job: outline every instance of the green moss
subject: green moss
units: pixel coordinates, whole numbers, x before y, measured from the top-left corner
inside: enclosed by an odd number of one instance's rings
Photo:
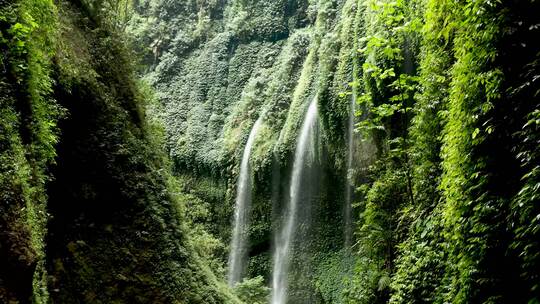
[[[124,47],[122,37],[104,18],[86,18],[90,12],[63,1],[60,6],[62,24],[60,50],[56,61],[58,65],[57,83],[53,90],[56,98],[69,112],[69,116],[59,124],[63,131],[58,150],[58,162],[53,171],[55,179],[49,186],[49,211],[53,216],[49,226],[47,263],[50,277],[51,299],[60,302],[79,301],[97,303],[240,303],[209,268],[213,257],[211,252],[221,245],[209,236],[196,220],[205,214],[203,208],[199,213],[188,203],[196,199],[181,193],[169,173],[169,163],[160,150],[163,144],[156,139],[155,126],[145,119],[145,98],[151,97],[141,90],[133,75],[133,65],[129,62],[130,54]],[[187,217],[183,214],[187,207],[193,212]]]
[[[344,171],[345,145],[345,134],[349,100],[337,96],[346,89],[353,78],[350,66],[357,52],[352,47],[358,22],[356,1],[326,1],[307,3],[297,1],[289,3],[256,1],[251,2],[233,1],[224,5],[224,17],[210,18],[209,23],[224,25],[219,31],[216,26],[194,47],[178,53],[173,51],[183,41],[170,41],[163,47],[172,51],[158,57],[158,64],[148,76],[158,92],[162,118],[166,131],[167,144],[178,173],[186,177],[185,181],[198,197],[207,203],[213,219],[213,235],[227,244],[240,160],[246,139],[255,120],[262,116],[263,123],[257,136],[251,157],[253,173],[256,179],[250,239],[253,252],[249,274],[269,277],[270,259],[268,252],[271,248],[273,209],[280,208],[275,203],[286,194],[288,170],[300,127],[308,104],[317,95],[325,131],[320,150],[327,172]],[[326,223],[335,221],[341,211],[330,206],[340,203],[342,185],[337,183],[342,179],[335,174],[334,188],[322,194],[321,207],[315,211],[317,220]],[[313,246],[334,250],[341,241],[341,234],[321,230],[324,235],[321,240],[313,240]],[[160,20],[170,26],[170,35],[177,30],[171,25],[187,16],[182,8],[166,7],[167,14],[178,14],[173,20]],[[218,200],[195,193],[225,186],[228,192]],[[313,291],[316,287],[298,275],[298,284]],[[190,26],[185,26],[186,37],[193,36]],[[340,226],[335,226],[332,231],[338,231]]]
[[[54,161],[57,138],[56,123],[62,111],[51,97],[51,59],[54,53],[54,41],[56,37],[56,17],[54,4],[49,1],[18,1],[0,4],[0,60],[3,67],[0,77],[0,101],[2,109],[0,113],[0,158],[1,162],[0,181],[1,202],[0,209],[0,225],[2,232],[0,236],[0,256],[2,261],[0,277],[0,301],[17,301],[41,303],[47,303],[46,273],[43,265],[47,215],[45,185],[49,178],[47,167]]]

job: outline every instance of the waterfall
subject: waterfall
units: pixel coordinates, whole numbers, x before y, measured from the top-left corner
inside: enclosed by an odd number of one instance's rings
[[[288,277],[288,273],[291,256],[291,247],[297,227],[296,226],[299,203],[301,192],[301,183],[304,178],[306,166],[310,160],[314,160],[315,152],[315,144],[318,119],[317,98],[314,98],[310,104],[303,123],[296,148],[290,185],[288,207],[287,205],[284,222],[275,240],[275,249],[274,253],[271,304],[285,304],[287,300]]]
[[[247,257],[247,240],[249,220],[249,215],[251,204],[252,187],[251,183],[250,164],[249,160],[253,144],[262,120],[260,116],[253,126],[244,149],[242,157],[239,177],[237,183],[237,195],[235,204],[234,225],[233,233],[231,243],[231,249],[228,262],[228,284],[232,287],[241,280],[246,263]]]
[[[354,149],[354,132],[355,122],[356,100],[355,90],[354,89],[351,95],[349,115],[348,128],[348,147],[347,164],[346,189],[346,193],[344,211],[344,231],[345,247],[347,248],[351,246],[352,240],[352,191],[353,187],[352,174],[353,165]]]

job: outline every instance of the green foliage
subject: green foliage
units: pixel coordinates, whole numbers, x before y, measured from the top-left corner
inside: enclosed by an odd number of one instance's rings
[[[446,265],[447,258],[445,240],[442,234],[444,227],[442,219],[442,211],[441,194],[439,189],[441,170],[440,164],[441,132],[444,121],[442,115],[447,99],[449,82],[450,60],[452,51],[438,40],[438,28],[443,21],[441,16],[435,16],[428,13],[436,9],[428,6],[426,13],[426,24],[422,32],[424,40],[421,51],[419,91],[416,97],[416,106],[412,109],[414,114],[410,131],[411,140],[414,144],[410,148],[413,179],[413,192],[415,196],[415,205],[405,207],[403,217],[410,224],[407,233],[407,239],[398,246],[398,257],[396,261],[396,271],[393,277],[391,303],[427,303],[440,302],[443,285],[442,280]],[[436,6],[436,2],[430,2],[431,6]]]
[[[326,303],[347,303],[347,297],[355,286],[351,278],[354,269],[355,257],[349,250],[342,250],[344,251],[333,252],[325,254],[319,254],[317,257],[318,261],[317,266],[317,271],[315,279],[317,291],[321,296],[322,300]]]
[[[489,145],[491,135],[496,119],[494,107],[502,96],[503,73],[500,66],[494,65],[497,55],[496,44],[504,15],[497,13],[495,7],[488,3],[472,3],[462,7],[454,7],[452,12],[460,26],[453,40],[456,59],[452,72],[452,80],[448,104],[447,123],[444,129],[444,141],[442,153],[444,171],[441,184],[446,200],[444,216],[448,229],[446,237],[450,245],[450,258],[451,269],[446,273],[452,275],[448,297],[457,303],[493,301],[509,301],[511,293],[507,286],[502,285],[505,277],[510,279],[516,275],[512,269],[513,258],[508,258],[506,266],[497,268],[493,261],[507,257],[506,240],[509,236],[504,225],[504,219],[509,211],[507,192],[511,194],[513,186],[509,184],[504,192],[496,188],[500,173],[510,175],[511,171],[503,173],[492,167],[490,163],[496,159],[505,159],[504,148],[491,155],[483,153],[483,146]],[[496,135],[499,144],[506,142],[502,132]]]
[[[407,239],[400,243],[397,250],[399,255],[395,260],[396,266],[396,270],[391,283],[392,294],[389,303],[439,303],[443,301],[442,296],[445,286],[442,279],[446,270],[447,250],[446,244],[442,232],[444,228],[440,209],[431,213],[423,214],[418,218],[412,221]]]
[[[355,277],[356,286],[349,296],[350,301],[357,303],[386,303],[390,296],[390,284],[395,267],[396,250],[402,239],[407,223],[407,218],[399,213],[401,209],[414,204],[414,199],[409,136],[410,113],[414,104],[414,95],[417,90],[419,78],[416,74],[415,54],[418,44],[421,19],[414,14],[412,8],[417,4],[413,1],[366,2],[367,9],[364,18],[367,36],[358,38],[362,47],[358,50],[365,60],[362,66],[364,87],[357,101],[363,118],[356,126],[364,137],[375,137],[378,147],[380,160],[369,168],[371,180],[361,187],[363,193],[361,206],[363,210],[358,223],[358,259]]]
[[[240,299],[246,303],[259,304],[263,304],[269,301],[270,288],[266,287],[263,278],[260,276],[249,279],[245,279],[241,282],[235,285],[234,290]]]
[[[192,196],[183,193],[170,175],[168,162],[161,151],[163,144],[159,138],[159,128],[153,125],[157,120],[145,120],[145,99],[152,99],[151,92],[140,90],[140,84],[134,80],[131,57],[117,28],[107,23],[107,19],[96,16],[84,17],[97,12],[84,11],[64,1],[60,6],[60,15],[63,26],[60,33],[59,54],[57,58],[58,81],[54,91],[58,101],[69,110],[69,117],[62,122],[62,140],[58,148],[58,164],[54,169],[55,180],[49,186],[49,209],[53,217],[49,227],[50,235],[47,259],[52,289],[63,291],[50,294],[55,302],[69,302],[83,298],[85,302],[130,303],[200,303],[240,303],[209,268],[219,269],[213,253],[222,245],[207,233],[200,221],[206,217],[205,208]],[[189,207],[190,213],[183,212]]]
[[[47,215],[45,205],[47,199],[45,185],[50,178],[47,168],[53,162],[56,155],[55,146],[58,140],[56,124],[62,112],[51,96],[52,78],[51,59],[54,53],[54,43],[56,36],[56,20],[55,7],[51,1],[14,1],[0,4],[0,77],[0,191],[1,195],[0,202],[0,251],[1,261],[0,286],[0,301],[6,302],[19,301],[25,302],[46,303],[48,299],[48,293],[44,263],[44,239],[46,232]]]
[[[358,278],[369,277],[356,292],[358,302],[374,302],[377,298],[381,265],[388,253],[376,251],[378,246],[371,243],[362,246],[362,240],[384,240],[385,234],[405,236],[391,252],[397,257],[388,259],[395,264],[395,270],[391,269],[391,303],[474,303],[481,302],[504,303],[510,301],[527,302],[535,299],[531,272],[518,273],[518,263],[523,271],[537,262],[522,265],[524,256],[532,262],[538,256],[516,244],[523,241],[531,248],[537,248],[532,236],[515,241],[512,235],[518,231],[536,231],[537,223],[531,213],[525,212],[525,217],[517,216],[515,203],[524,192],[529,199],[536,196],[533,184],[526,181],[537,172],[530,163],[537,155],[521,141],[532,142],[535,137],[518,135],[534,123],[535,105],[517,102],[516,96],[536,96],[529,80],[537,57],[533,51],[521,51],[521,60],[510,62],[502,59],[518,42],[531,47],[532,31],[525,33],[525,25],[519,34],[514,30],[515,21],[524,24],[531,21],[524,13],[526,5],[508,6],[480,1],[461,3],[445,1],[427,1],[423,3],[379,2],[369,5],[367,16],[367,36],[360,51],[367,57],[363,66],[365,90],[358,100],[367,118],[359,123],[359,129],[378,138],[384,162],[393,162],[398,169],[374,171],[374,181],[366,185],[368,195],[362,203],[366,211],[360,221],[360,254],[357,274]],[[393,193],[395,188],[384,186],[390,175],[403,175],[401,195],[408,192],[409,199],[392,198],[386,206],[384,196],[377,196],[378,208],[402,211],[399,219],[378,209],[376,213],[370,210],[370,193]],[[410,45],[416,45],[421,37],[421,47],[418,77],[406,67],[405,55]],[[374,225],[366,231],[366,223],[385,220],[383,227]],[[376,253],[372,256],[361,257],[365,249]],[[425,20],[424,30],[418,32],[420,20]],[[528,72],[516,73],[526,65]],[[515,282],[521,281],[531,284],[526,287]],[[521,206],[532,206],[525,199]],[[412,57],[417,52],[413,46]]]
[[[271,237],[277,211],[288,196],[290,167],[307,105],[316,98],[320,116],[319,166],[312,176],[322,176],[309,213],[311,222],[301,229],[302,245],[295,245],[291,276],[291,302],[358,303],[535,303],[540,301],[539,136],[540,132],[538,35],[540,30],[533,12],[540,10],[538,1],[430,0],[339,0],[335,1],[193,0],[182,1],[144,0],[51,1],[21,0],[0,2],[0,302],[179,303],[267,303],[269,292]],[[223,282],[240,156],[253,123],[261,117],[262,124],[250,158],[254,181],[248,277],[231,292]],[[346,174],[358,187],[355,196],[356,236],[352,251],[342,250],[341,224]],[[347,147],[351,97],[356,103],[356,147]],[[135,80],[135,54],[125,47],[128,43],[143,57],[141,70],[148,85]],[[355,168],[346,168],[348,153],[354,154]],[[161,152],[165,148],[171,161]]]
[[[399,207],[404,205],[408,200],[406,188],[407,184],[405,173],[397,167],[381,167],[382,175],[374,174],[378,178],[371,186],[366,185],[361,189],[368,192],[364,194],[364,210],[360,217],[359,229],[357,233],[358,243],[358,259],[354,281],[355,285],[354,292],[349,295],[349,299],[357,303],[384,303],[388,300],[390,284],[390,277],[394,269],[395,248],[400,240],[398,227],[400,223],[399,214]]]
[[[124,39],[118,32],[126,11],[110,12],[110,8],[119,8],[129,3],[115,1],[80,3],[80,7],[64,2],[58,3],[59,9],[50,1],[16,1],[10,4],[0,3],[0,57],[2,69],[0,76],[0,191],[1,195],[0,240],[0,302],[27,303],[67,302],[201,303],[240,303],[209,268],[219,269],[213,253],[223,245],[208,234],[198,221],[205,216],[204,204],[195,209],[190,203],[198,204],[195,198],[181,193],[175,196],[166,158],[159,152],[162,146],[153,123],[147,123],[144,116],[144,99],[151,98],[133,78],[131,54],[123,47]],[[191,211],[186,218],[181,212],[187,205]],[[48,249],[45,255],[45,240]]]

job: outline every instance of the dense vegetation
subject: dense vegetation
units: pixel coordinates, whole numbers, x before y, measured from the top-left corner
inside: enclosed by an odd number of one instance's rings
[[[12,3],[2,2],[2,44],[1,141],[2,173],[0,302],[5,303],[192,303],[199,302],[210,303],[239,302],[212,273],[206,258],[204,244],[200,244],[201,233],[192,233],[191,217],[185,214],[187,198],[178,192],[176,182],[171,179],[168,162],[160,151],[159,130],[144,114],[145,100],[152,100],[133,76],[132,54],[124,46],[124,40],[110,18],[100,13],[101,7],[87,7],[88,3],[23,0]]]
[[[538,179],[538,82],[534,80],[538,62],[538,43],[534,37],[539,32],[527,11],[537,9],[538,4],[475,2],[461,4],[441,1],[433,1],[426,3],[391,3],[372,7],[376,22],[384,24],[387,29],[367,37],[365,50],[368,57],[364,66],[365,99],[371,115],[364,123],[369,127],[384,130],[381,136],[386,146],[376,164],[372,183],[366,187],[366,203],[360,223],[360,246],[370,259],[369,265],[358,264],[359,271],[376,267],[367,277],[373,277],[373,285],[359,290],[362,301],[400,303],[404,302],[501,303],[534,303],[538,301],[537,252],[538,238],[529,233],[538,233],[537,203]],[[417,15],[423,4],[425,15]],[[395,33],[387,38],[383,35],[387,32]]]
[[[319,108],[320,134],[314,163],[308,164],[310,178],[304,183],[301,219],[293,247],[288,303],[540,303],[540,45],[539,1],[435,0],[105,0],[0,0],[0,303],[268,303],[272,276],[273,239],[289,196],[289,183],[299,134],[308,105],[315,99]],[[253,191],[246,279],[232,288],[225,286],[225,273],[240,163],[247,137],[256,119],[263,118],[250,156]],[[347,184],[354,184],[352,222],[346,219]],[[348,138],[351,99],[354,103],[355,134]],[[354,231],[352,244],[346,240],[349,230]]]

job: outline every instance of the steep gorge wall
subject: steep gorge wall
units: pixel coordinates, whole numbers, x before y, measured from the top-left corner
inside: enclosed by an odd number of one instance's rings
[[[112,23],[115,19],[102,12],[108,12],[98,2],[21,0],[10,2],[0,1],[0,57],[2,69],[0,76],[0,192],[0,303],[240,303],[211,271],[202,242],[202,232],[197,231],[184,211],[192,199],[181,194],[170,174],[169,160],[162,154],[158,127],[147,121],[144,109],[152,98],[134,78],[131,54],[126,47],[123,36]]]
[[[349,116],[350,95],[344,93],[350,92],[357,51],[354,45],[364,19],[358,1],[215,1],[204,2],[186,1],[181,5],[168,2],[152,1],[139,4],[139,17],[133,19],[131,27],[135,29],[150,22],[145,31],[134,34],[149,45],[147,59],[152,68],[146,77],[156,89],[160,104],[155,111],[164,124],[169,151],[178,172],[198,179],[220,181],[221,197],[211,203],[213,222],[219,227],[209,227],[227,241],[232,217],[235,184],[244,145],[251,128],[257,118],[262,115],[263,122],[256,139],[251,157],[253,170],[257,181],[251,236],[255,265],[259,265],[257,253],[264,253],[267,267],[271,240],[273,211],[281,209],[299,129],[310,101],[316,97],[320,109],[323,132],[321,147],[324,157],[323,175],[332,187],[325,187],[317,213],[328,225],[316,233],[326,250],[338,250],[342,241],[342,206],[345,194],[347,121]],[[259,269],[254,272],[268,275],[268,269]],[[276,200],[276,191],[281,192],[281,199]],[[275,175],[279,175],[279,184],[275,185]],[[191,191],[202,192],[195,186]],[[229,203],[222,205],[223,198]]]

